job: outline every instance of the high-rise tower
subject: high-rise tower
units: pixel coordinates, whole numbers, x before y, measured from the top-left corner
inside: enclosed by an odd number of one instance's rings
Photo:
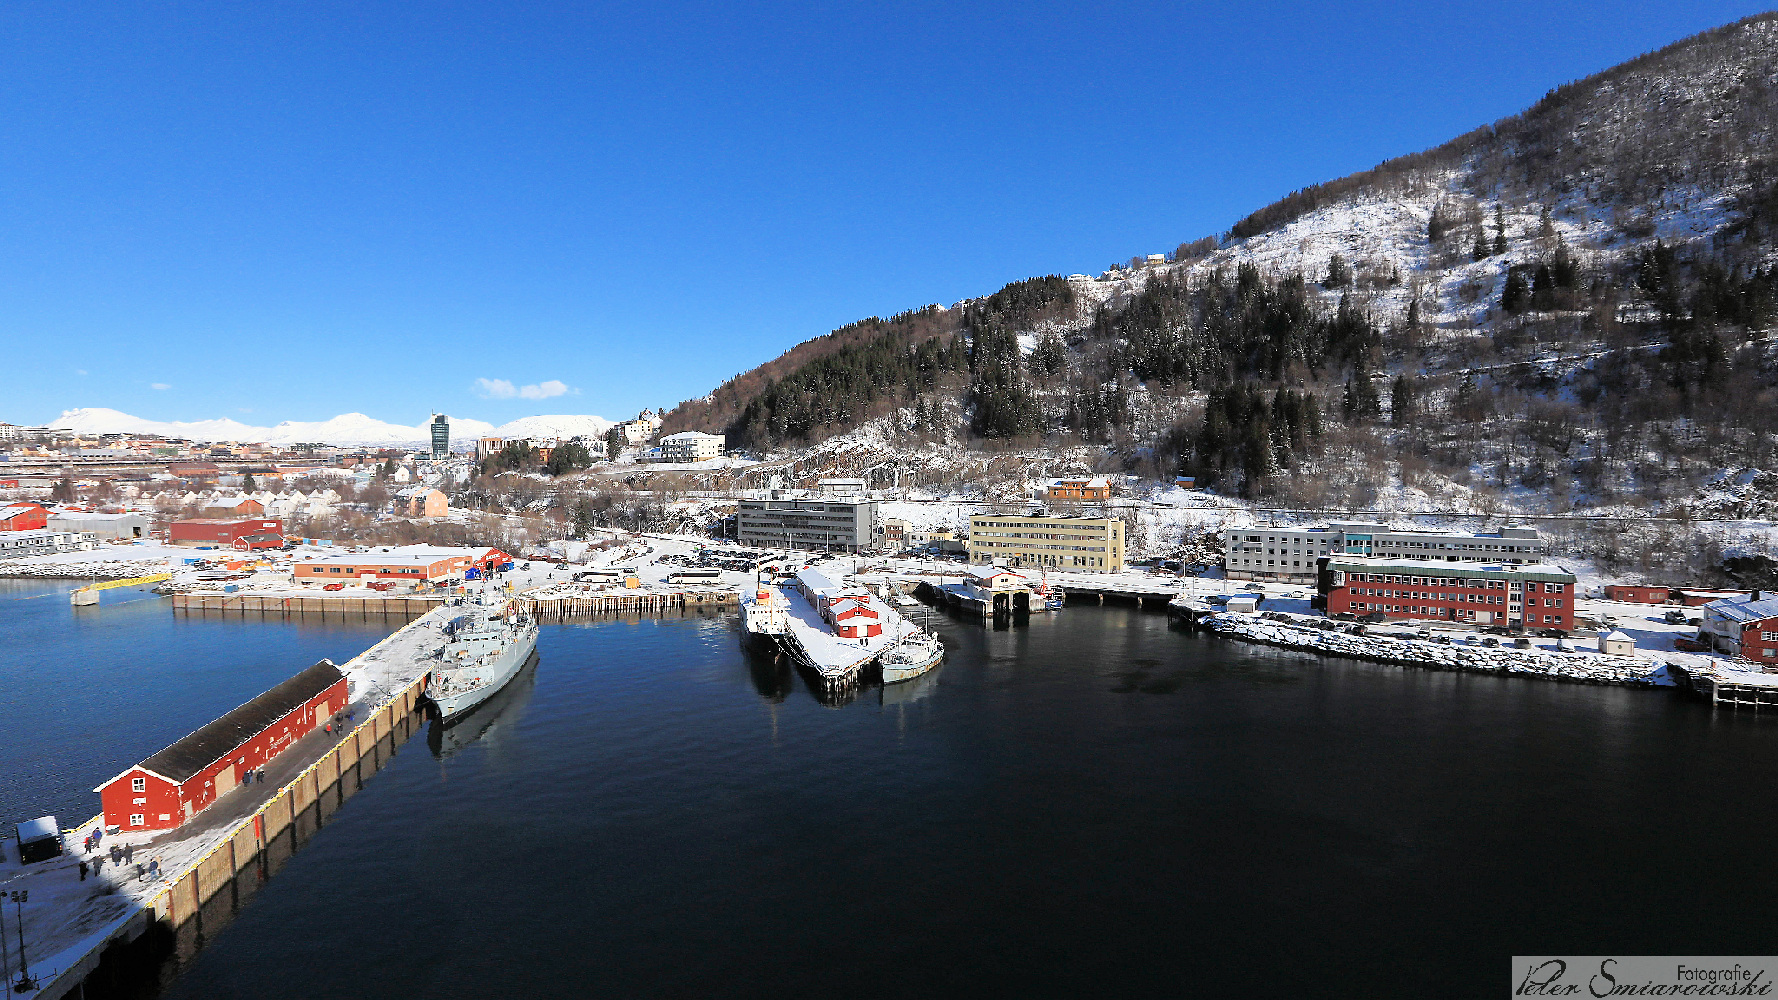
[[[435,461],[441,461],[447,459],[450,453],[450,431],[447,417],[442,414],[435,414],[430,426],[431,440],[431,458]]]

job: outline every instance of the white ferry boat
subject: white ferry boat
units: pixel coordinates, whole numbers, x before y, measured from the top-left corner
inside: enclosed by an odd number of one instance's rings
[[[464,605],[465,612],[445,625],[446,642],[438,654],[442,664],[435,670],[426,694],[438,708],[441,720],[447,723],[489,698],[517,674],[535,650],[539,627],[532,617],[515,611],[503,600],[496,604],[486,603],[486,598],[474,599]]]

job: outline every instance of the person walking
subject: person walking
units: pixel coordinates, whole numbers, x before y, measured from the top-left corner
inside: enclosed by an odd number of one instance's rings
[[[123,849],[124,855],[124,861],[129,864],[133,859],[133,845],[129,844],[126,844]]]
[[[88,863],[84,860],[79,861],[79,881],[85,881],[88,873]]]

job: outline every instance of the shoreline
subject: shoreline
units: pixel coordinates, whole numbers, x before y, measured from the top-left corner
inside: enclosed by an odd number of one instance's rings
[[[1678,686],[1666,665],[1630,658],[1587,653],[1557,653],[1439,644],[1420,640],[1365,636],[1220,611],[1200,619],[1200,627],[1226,638],[1279,648],[1408,667],[1533,678],[1562,682],[1648,688]]]

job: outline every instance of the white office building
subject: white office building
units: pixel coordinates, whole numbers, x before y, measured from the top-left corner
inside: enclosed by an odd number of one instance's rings
[[[1466,533],[1453,531],[1397,529],[1380,522],[1333,522],[1321,527],[1261,526],[1231,529],[1225,533],[1225,569],[1230,579],[1314,583],[1318,558],[1350,555],[1448,563],[1538,563],[1549,550],[1535,527],[1506,527],[1491,533]]]

